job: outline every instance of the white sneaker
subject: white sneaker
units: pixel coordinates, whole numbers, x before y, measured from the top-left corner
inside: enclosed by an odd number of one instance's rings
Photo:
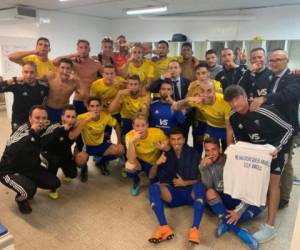
[[[257,232],[253,234],[253,237],[260,243],[264,243],[271,240],[272,239],[277,235],[277,233],[274,227],[267,224],[263,224]]]

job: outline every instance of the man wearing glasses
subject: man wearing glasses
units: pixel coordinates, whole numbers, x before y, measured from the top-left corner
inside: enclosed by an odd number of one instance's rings
[[[298,112],[300,93],[300,84],[296,80],[295,76],[291,72],[288,67],[288,63],[289,61],[287,52],[281,49],[277,49],[272,51],[269,62],[272,73],[270,77],[270,82],[268,88],[268,93],[267,95],[254,98],[249,109],[255,110],[264,103],[273,104],[282,115],[284,115],[288,122],[293,125],[295,136],[299,130],[298,116]],[[281,181],[280,196],[279,208],[285,208],[288,204],[292,187],[293,177],[293,170],[291,162],[292,160],[292,150],[290,150],[288,160],[281,177]],[[271,236],[272,230],[265,227],[253,236],[261,242],[264,241]]]

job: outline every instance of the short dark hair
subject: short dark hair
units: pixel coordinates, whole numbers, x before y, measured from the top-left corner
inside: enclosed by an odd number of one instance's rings
[[[31,117],[33,112],[34,112],[34,110],[38,109],[46,111],[48,114],[47,109],[44,105],[34,105],[30,108],[29,113],[29,117]]]
[[[213,54],[217,55],[217,52],[215,50],[211,49],[210,49],[206,51],[205,56],[210,55],[208,54]]]
[[[204,144],[204,145],[209,143],[214,144],[218,146],[220,149],[220,143],[219,139],[218,139],[214,137],[208,137],[206,138],[205,138],[203,142]]]
[[[209,68],[207,63],[205,62],[201,62],[195,67],[195,71],[196,71],[201,68],[204,68],[208,69]]]
[[[227,87],[224,93],[224,100],[228,102],[232,100],[237,97],[242,96],[246,96],[247,98],[247,95],[245,91],[241,86],[237,85],[229,85],[231,86]]]
[[[141,80],[140,82],[140,77],[136,74],[130,76],[129,75],[128,80],[135,80],[139,82],[140,84]]]
[[[251,49],[250,54],[251,54],[257,51],[263,51],[264,55],[265,53],[265,49],[261,48],[262,47],[259,47]]]
[[[40,41],[44,41],[48,43],[48,44],[50,48],[50,42],[48,38],[44,37],[40,37],[37,39],[36,46],[39,42]]]
[[[36,73],[37,71],[37,66],[35,62],[31,61],[26,61],[28,62],[24,62],[22,65],[23,68],[25,65],[28,65],[32,67],[32,69],[33,67]]]
[[[181,48],[186,47],[188,47],[192,49],[192,44],[189,42],[184,42],[181,47]]]
[[[164,44],[168,47],[166,48],[169,48],[169,46],[168,42],[164,40],[160,40],[158,43],[158,45],[160,44]]]
[[[112,38],[111,38],[107,36],[106,36],[102,39],[101,44],[106,43],[111,43],[113,46],[113,42]]]
[[[59,66],[61,63],[65,63],[70,65],[72,69],[74,65],[71,59],[67,58],[61,58],[59,61]]]
[[[169,138],[171,135],[180,134],[185,138],[185,134],[183,130],[184,129],[182,129],[178,127],[175,127],[171,129],[169,134]]]
[[[74,105],[70,104],[67,104],[62,110],[62,115],[64,115],[66,111],[72,110],[70,111],[75,111],[76,114],[76,109]]]
[[[171,79],[170,78],[166,78],[160,83],[160,87],[159,87],[160,89],[162,85],[165,84],[171,85],[173,89],[173,84]]]
[[[88,40],[83,39],[79,39],[77,42],[77,47],[80,43],[84,43],[88,45],[89,47],[90,45],[90,44]]]
[[[102,103],[100,98],[95,96],[90,96],[87,100],[87,105],[89,106],[92,101],[98,101],[101,106],[101,102]]]
[[[113,64],[107,64],[105,65],[104,66],[104,70],[106,68],[110,69],[114,69],[115,71],[115,68]]]

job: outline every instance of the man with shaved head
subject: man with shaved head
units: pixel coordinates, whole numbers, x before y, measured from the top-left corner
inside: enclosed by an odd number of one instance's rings
[[[255,98],[254,99],[250,106],[251,110],[255,110],[265,103],[274,105],[281,114],[285,117],[288,122],[293,125],[295,136],[299,130],[298,112],[300,93],[300,84],[296,80],[295,76],[291,74],[291,72],[288,67],[289,58],[287,52],[281,49],[277,49],[272,52],[269,60],[272,73],[270,78],[270,82],[267,95]],[[281,177],[280,201],[279,208],[283,208],[288,205],[293,181],[293,170],[291,162],[292,158],[292,150],[290,150],[288,160]],[[266,234],[264,228],[262,230],[254,235],[259,241],[263,241]]]
[[[200,81],[198,85],[194,87],[192,92],[183,100],[176,102],[174,102],[172,106],[174,110],[181,109],[185,107],[194,107],[200,111],[203,115],[207,123],[205,134],[211,137],[215,137],[221,141],[224,150],[227,144],[231,144],[233,141],[233,137],[232,130],[229,124],[229,117],[231,109],[228,103],[224,99],[222,93],[216,93],[214,83],[210,80],[206,80],[204,81]]]

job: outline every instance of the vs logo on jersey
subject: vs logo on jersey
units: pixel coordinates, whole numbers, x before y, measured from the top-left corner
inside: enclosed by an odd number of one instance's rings
[[[267,89],[261,89],[259,90],[258,88],[257,92],[258,96],[263,96],[267,95]]]
[[[168,124],[168,119],[159,119],[159,124],[162,126],[167,126]]]
[[[258,133],[254,133],[252,134],[248,134],[250,138],[252,141],[256,141],[260,140],[260,137]]]

